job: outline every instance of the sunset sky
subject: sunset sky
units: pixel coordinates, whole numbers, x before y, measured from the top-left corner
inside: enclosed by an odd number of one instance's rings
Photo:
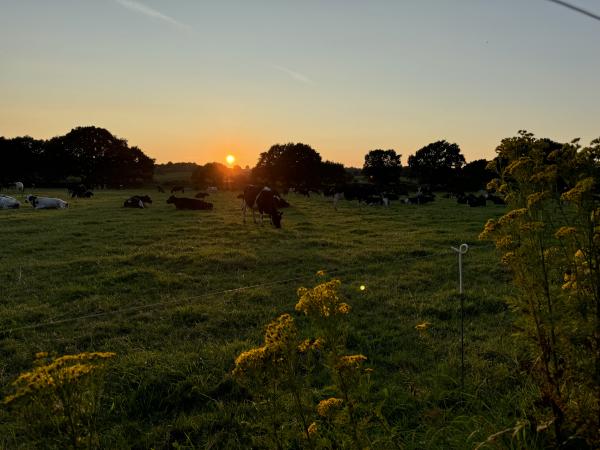
[[[65,133],[75,126],[92,125],[103,127],[160,161],[223,161],[231,153],[242,166],[255,164],[259,153],[276,143],[301,142],[311,145],[326,159],[360,167],[368,150],[392,148],[403,155],[402,161],[424,145],[441,138],[459,144],[467,160],[492,157],[501,138],[511,136],[523,128],[542,136],[564,141],[580,136],[584,143],[600,135],[600,22],[546,0],[237,0],[0,0],[0,135],[46,138]],[[574,4],[600,14],[599,0],[572,0]]]

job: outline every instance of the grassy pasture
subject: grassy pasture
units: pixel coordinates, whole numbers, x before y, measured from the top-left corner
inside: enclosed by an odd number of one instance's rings
[[[233,193],[223,192],[211,195],[214,211],[178,211],[164,202],[169,195],[146,191],[97,191],[93,199],[73,200],[67,210],[36,211],[24,204],[20,210],[0,211],[2,242],[0,255],[0,386],[6,388],[19,372],[30,368],[35,352],[74,353],[84,351],[115,351],[118,355],[108,373],[106,388],[108,398],[101,425],[104,448],[171,448],[174,441],[192,448],[248,448],[253,411],[227,376],[238,353],[261,342],[264,325],[285,311],[302,320],[294,311],[297,287],[317,284],[316,271],[321,269],[341,279],[344,293],[352,307],[349,348],[367,355],[374,370],[375,397],[385,400],[384,412],[406,448],[471,448],[493,433],[514,424],[532,395],[517,351],[511,339],[511,314],[502,301],[511,291],[508,274],[499,264],[494,250],[479,243],[476,238],[487,218],[502,215],[503,207],[470,208],[440,197],[434,204],[419,206],[394,203],[390,208],[364,207],[346,201],[335,212],[330,201],[320,197],[287,196],[293,207],[285,210],[282,229],[242,222],[240,203]],[[466,295],[465,312],[467,378],[464,397],[460,394],[460,352],[456,257],[449,247],[464,242],[474,246],[464,258]],[[18,428],[8,409],[0,409],[0,448],[31,448],[26,431]],[[155,202],[146,210],[123,209],[121,204],[130,195],[149,192]],[[421,337],[414,326],[424,320],[433,323],[429,335]],[[63,190],[38,193],[65,197]]]

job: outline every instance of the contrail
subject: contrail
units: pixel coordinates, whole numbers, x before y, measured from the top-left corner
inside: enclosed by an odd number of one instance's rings
[[[144,15],[156,19],[161,20],[186,31],[192,31],[191,27],[179,21],[174,18],[160,12],[135,0],[114,0],[119,4],[124,7],[130,10]]]
[[[275,69],[287,74],[288,75],[297,81],[307,84],[312,84],[313,82],[311,79],[306,76],[302,74],[292,70],[279,65],[274,65],[270,65]]]

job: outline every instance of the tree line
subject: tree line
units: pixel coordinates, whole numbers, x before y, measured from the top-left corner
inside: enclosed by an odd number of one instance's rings
[[[330,161],[324,161],[319,153],[309,145],[300,143],[274,144],[268,151],[261,153],[255,167],[250,170],[244,170],[238,166],[231,168],[219,163],[213,162],[194,168],[190,182],[197,187],[216,186],[220,188],[238,189],[251,182],[267,184],[285,190],[291,187],[309,190],[317,190],[352,182],[374,183],[379,189],[405,191],[409,185],[427,185],[430,189],[458,192],[483,190],[494,174],[487,169],[488,160],[482,159],[467,163],[457,144],[441,140],[424,147],[408,158],[408,166],[402,166],[402,155],[391,149],[374,149],[365,154],[363,169],[345,168],[343,164]]]
[[[0,183],[6,185],[19,181],[29,185],[56,187],[79,183],[89,186],[106,187],[136,186],[152,182],[154,170],[154,160],[137,147],[129,147],[126,140],[118,138],[105,129],[92,126],[75,128],[65,135],[54,137],[48,140],[37,139],[27,136],[8,139],[0,136]]]
[[[409,157],[405,167],[402,163],[402,155],[391,149],[375,149],[366,153],[362,169],[346,168],[340,163],[324,160],[316,150],[304,143],[276,144],[260,154],[256,166],[250,170],[235,166],[231,168],[217,162],[211,162],[200,166],[190,163],[182,164],[191,175],[190,184],[200,188],[216,186],[222,189],[239,189],[250,183],[264,183],[283,189],[292,187],[310,190],[336,186],[354,181],[369,183],[388,190],[404,190],[411,184],[427,185],[431,189],[457,192],[482,190],[493,176],[487,169],[488,161],[482,159],[467,163],[457,144],[439,140],[425,146]],[[28,136],[9,139],[0,136],[0,184],[6,185],[18,181],[37,186],[63,186],[80,182],[89,186],[122,187],[138,186],[154,182],[155,161],[137,147],[129,147],[126,140],[116,137],[106,129],[90,126],[75,128],[65,135],[45,140],[39,140]]]

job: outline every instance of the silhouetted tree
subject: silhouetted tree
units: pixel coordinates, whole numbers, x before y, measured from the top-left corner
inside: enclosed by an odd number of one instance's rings
[[[341,163],[337,163],[329,161],[321,162],[320,171],[320,179],[321,185],[325,185],[329,186],[336,185],[340,185],[345,183],[349,181],[353,178],[351,174],[349,174]]]
[[[416,152],[415,155],[409,157],[408,162],[412,175],[418,178],[420,182],[447,188],[452,185],[465,163],[465,158],[460,152],[459,146],[455,143],[451,144],[445,140],[442,140],[429,144]]]
[[[199,189],[205,189],[209,186],[215,186],[222,190],[225,186],[226,172],[229,169],[224,165],[217,162],[213,162],[197,167],[193,172],[191,176],[192,185]]]
[[[301,143],[288,143],[286,144],[275,144],[266,152],[261,153],[257,164],[252,173],[254,179],[274,185],[287,186],[300,186],[313,187],[319,185],[319,171],[321,164],[321,155],[308,145]]]
[[[46,141],[39,141],[29,137],[19,137],[12,139],[0,139],[0,155],[7,164],[2,164],[0,170],[0,178],[10,181],[18,180],[30,184],[54,186],[63,185],[69,180],[78,179],[89,185],[105,185],[109,186],[134,185],[153,181],[154,160],[148,157],[137,147],[129,148],[125,140],[117,138],[104,129],[91,126],[75,128],[65,135],[56,137]]]
[[[450,190],[458,192],[475,191],[485,189],[488,182],[492,180],[495,176],[493,172],[486,167],[490,162],[484,159],[480,159],[467,163],[460,171],[460,176],[456,178],[453,186],[449,186]]]
[[[368,179],[379,186],[383,186],[397,183],[399,179],[402,170],[401,155],[397,154],[393,149],[385,150],[378,149],[371,151],[365,155],[365,161],[362,172]]]

